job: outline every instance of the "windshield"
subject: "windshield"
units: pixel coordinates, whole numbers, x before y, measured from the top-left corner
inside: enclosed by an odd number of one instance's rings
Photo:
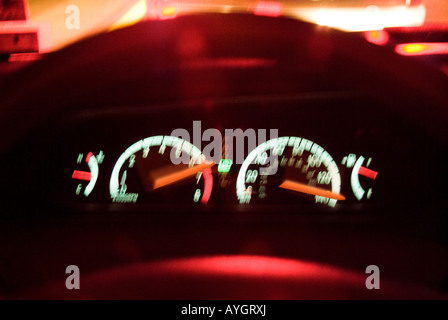
[[[431,29],[444,30],[448,29],[448,3],[444,0],[336,0],[294,0],[272,1],[240,0],[103,0],[91,1],[79,0],[74,2],[70,0],[28,0],[30,23],[39,25],[41,32],[40,40],[41,44],[41,51],[52,51],[57,50],[82,38],[121,27],[127,26],[146,19],[167,19],[188,13],[215,12],[226,13],[235,12],[252,13],[260,15],[277,16],[283,15],[347,31],[381,30],[385,28],[393,28],[402,27],[426,30]]]

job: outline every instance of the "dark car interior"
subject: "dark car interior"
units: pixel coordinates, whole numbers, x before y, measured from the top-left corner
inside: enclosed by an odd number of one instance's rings
[[[448,291],[447,214],[448,78],[435,64],[402,56],[385,47],[369,43],[359,33],[347,33],[289,18],[236,14],[205,13],[182,16],[164,21],[148,21],[85,39],[52,53],[0,79],[0,144],[2,168],[0,230],[0,299],[383,299],[446,299]],[[193,122],[200,121],[202,131],[213,128],[224,134],[226,129],[278,129],[278,137],[290,137],[278,175],[250,178],[254,164],[236,163],[224,170],[216,165],[160,188],[147,176],[169,159],[163,148],[176,149],[165,140],[175,129],[184,128],[193,136]],[[333,199],[279,188],[285,177],[294,176],[285,156],[297,141],[311,142],[330,158],[320,158],[331,176]],[[65,269],[74,264],[81,270],[81,290],[67,290]],[[377,265],[381,273],[381,289],[366,289],[366,266]],[[253,190],[249,201],[241,201],[240,190]],[[243,159],[257,151],[246,149]],[[312,147],[303,152],[313,154]]]

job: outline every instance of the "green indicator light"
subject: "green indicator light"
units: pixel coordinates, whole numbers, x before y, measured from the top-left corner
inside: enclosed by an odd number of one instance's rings
[[[232,164],[232,160],[230,159],[221,159],[219,164],[218,167],[218,172],[223,173],[228,173],[230,171]]]

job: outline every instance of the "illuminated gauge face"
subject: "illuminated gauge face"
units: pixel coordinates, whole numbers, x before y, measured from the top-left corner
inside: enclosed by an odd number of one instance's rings
[[[92,192],[94,188],[98,178],[99,172],[99,166],[104,158],[104,154],[101,150],[100,153],[96,156],[91,152],[86,154],[82,153],[79,154],[77,160],[77,169],[73,170],[72,179],[75,184],[75,191],[74,191],[77,196],[83,196],[88,197]]]
[[[330,154],[317,144],[309,140],[297,137],[280,137],[266,142],[260,145],[249,154],[242,165],[237,180],[236,193],[240,204],[255,203],[285,203],[295,204],[301,201],[317,203],[334,207],[339,200],[345,200],[344,196],[340,194],[341,180],[338,168]]]
[[[209,163],[199,149],[190,143],[180,138],[169,136],[154,136],[139,141],[130,146],[120,157],[114,167],[110,182],[110,194],[113,203],[200,203],[205,204],[210,200],[213,184],[213,179],[211,167],[214,163]]]
[[[373,170],[369,168],[372,158],[366,159],[361,155],[356,161],[353,168],[350,178],[353,193],[357,200],[360,201],[364,199],[370,200],[372,196],[373,192],[373,183],[377,176],[378,172]]]

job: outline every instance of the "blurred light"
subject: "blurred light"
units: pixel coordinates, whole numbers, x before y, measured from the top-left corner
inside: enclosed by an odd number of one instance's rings
[[[421,5],[423,1],[424,0],[406,0],[406,5],[409,6],[414,6]]]
[[[213,179],[212,172],[211,168],[206,168],[208,169],[203,170],[204,182],[204,190],[203,195],[201,201],[202,204],[207,204],[210,198],[212,192],[213,186]]]
[[[134,24],[140,21],[146,16],[147,12],[147,1],[145,0],[140,0],[125,14],[115,23],[112,26],[109,30],[111,31],[117,29],[126,27]]]
[[[19,53],[17,54],[11,54],[9,57],[8,62],[30,62],[39,60],[43,58],[43,56],[38,53]]]
[[[232,160],[230,159],[221,159],[219,164],[218,167],[218,172],[223,173],[228,173],[230,170],[232,166]]]
[[[222,5],[221,13],[231,13],[233,8],[232,5],[224,5],[223,7]]]
[[[38,25],[39,31],[38,39],[39,41],[39,53],[47,53],[51,51],[52,51],[53,44],[52,29],[52,23],[50,22],[39,22],[34,24]]]
[[[368,42],[378,45],[386,45],[389,40],[389,35],[387,31],[383,30],[375,30],[373,31],[368,31],[365,33],[365,37]]]
[[[442,54],[448,54],[448,43],[439,42],[441,43],[410,43],[397,45],[395,49],[396,52],[402,55],[409,56],[427,55]]]
[[[168,5],[170,6],[165,6],[161,11],[160,15],[160,19],[164,20],[165,19],[172,19],[176,17],[178,12],[177,6],[173,5]]]
[[[426,45],[420,44],[407,44],[403,46],[403,50],[405,53],[412,54],[419,53],[424,51],[426,47]]]
[[[400,27],[421,26],[425,22],[426,10],[424,5],[418,6],[399,6],[382,8],[375,6],[369,6],[365,8],[312,8],[298,9],[290,14],[294,17],[323,26],[327,26],[345,31],[362,31],[381,30],[390,27]]]
[[[173,271],[182,270],[187,274],[199,274],[205,276],[227,276],[236,277],[241,276],[245,277],[265,279],[269,278],[284,279],[288,279],[291,281],[301,281],[301,279],[317,278],[326,280],[337,279],[344,277],[347,282],[356,283],[360,276],[354,273],[340,269],[306,261],[268,256],[244,255],[230,255],[228,256],[214,256],[196,257],[181,259],[177,259],[160,262],[154,267]]]
[[[254,10],[254,14],[256,15],[265,16],[277,17],[281,15],[283,11],[283,7],[282,3],[277,2],[263,1],[258,1],[255,6]]]

